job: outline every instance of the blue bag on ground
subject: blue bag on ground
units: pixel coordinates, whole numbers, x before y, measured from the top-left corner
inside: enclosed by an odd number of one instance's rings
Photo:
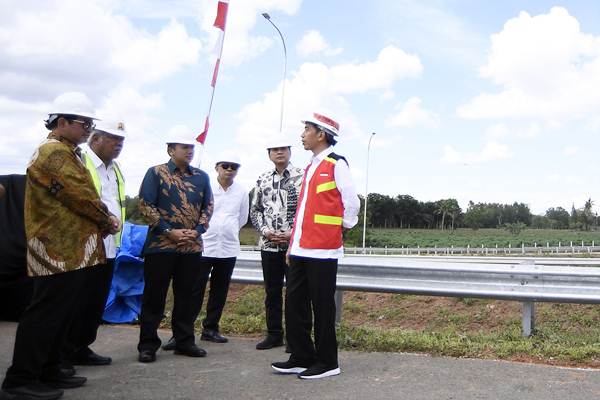
[[[117,254],[115,261],[113,278],[104,313],[103,320],[112,323],[125,323],[135,321],[138,317],[141,310],[142,296],[144,288],[144,276],[143,261],[141,254],[149,226],[137,225],[126,222],[123,229],[121,246]]]

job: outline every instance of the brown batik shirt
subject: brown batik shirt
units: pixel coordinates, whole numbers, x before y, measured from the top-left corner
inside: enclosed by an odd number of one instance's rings
[[[79,157],[79,148],[67,141],[50,134],[35,152],[27,169],[25,201],[25,227],[27,242],[27,266],[29,276],[43,276],[66,272],[105,263],[105,253],[102,236],[108,231],[110,224],[110,214],[100,199],[93,185],[92,178]]]

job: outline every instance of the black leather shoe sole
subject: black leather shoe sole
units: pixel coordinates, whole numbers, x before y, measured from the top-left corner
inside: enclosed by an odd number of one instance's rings
[[[53,388],[60,389],[68,389],[80,387],[86,383],[87,379],[86,377],[78,376],[73,376],[69,377],[63,377],[53,380],[48,381],[44,381],[43,383]]]
[[[156,354],[149,351],[141,351],[138,357],[138,361],[143,363],[147,363],[154,362],[156,359]]]
[[[19,387],[7,389],[0,390],[0,399],[4,400],[15,399],[55,400],[61,397],[64,393],[62,390],[58,389],[47,388],[46,390],[41,390],[33,389],[26,387]]]
[[[175,355],[181,355],[191,357],[206,357],[207,353],[204,349],[198,348],[194,348],[196,349],[189,349],[183,350],[175,349],[174,352]]]
[[[172,337],[166,344],[162,346],[162,350],[167,351],[171,351],[175,350],[176,346],[176,342]]]
[[[267,339],[261,342],[260,342],[256,345],[256,349],[259,350],[264,350],[271,349],[276,347],[280,347],[284,345],[283,340],[269,340]]]
[[[107,357],[96,355],[95,356],[91,356],[86,358],[76,359],[72,359],[71,361],[74,365],[89,366],[100,366],[107,365],[111,364],[112,360],[110,357]]]
[[[201,336],[201,340],[208,341],[216,343],[227,343],[228,341],[228,339],[222,336],[219,337],[210,335],[206,335],[202,334]]]

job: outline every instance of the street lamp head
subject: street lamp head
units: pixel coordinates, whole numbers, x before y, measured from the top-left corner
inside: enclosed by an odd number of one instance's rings
[[[372,132],[371,136],[372,135],[375,135],[376,133],[377,132]]]
[[[265,19],[270,20],[270,15],[267,13],[262,13],[262,15]]]

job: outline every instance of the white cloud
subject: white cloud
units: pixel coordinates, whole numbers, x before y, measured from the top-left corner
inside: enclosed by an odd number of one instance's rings
[[[580,148],[578,147],[580,146],[573,145],[569,145],[564,148],[564,154],[567,156],[573,156],[577,154]]]
[[[0,18],[0,91],[10,97],[21,99],[50,99],[65,91],[74,90],[86,92],[93,98],[102,93],[119,81],[126,81],[131,85],[138,85],[159,80],[175,72],[184,66],[196,63],[200,54],[201,42],[189,36],[183,25],[173,20],[155,35],[137,28],[126,18],[102,6],[102,2],[65,0],[65,1],[50,0],[45,2],[14,2],[12,12]]]
[[[354,113],[345,95],[375,91],[387,92],[399,80],[418,77],[422,69],[419,57],[405,53],[400,49],[391,46],[382,49],[374,61],[328,66],[321,63],[305,63],[291,73],[292,78],[286,81],[286,92],[283,130],[285,135],[295,146],[292,151],[295,155],[300,148],[301,120],[315,111],[319,111],[339,121],[341,134],[339,147],[353,148],[364,147],[365,131],[361,128],[359,118]],[[239,146],[245,149],[244,170],[258,171],[269,166],[264,151],[266,144],[278,136],[279,114],[281,95],[281,83],[275,90],[265,93],[261,100],[245,105],[236,117],[238,121],[236,138]],[[239,179],[251,182],[256,177],[244,175],[245,171],[240,171]],[[375,145],[384,138],[374,138]]]
[[[495,124],[489,127],[486,131],[486,136],[490,139],[515,138],[518,139],[529,139],[537,137],[541,131],[541,127],[536,123],[530,123],[526,125],[519,124],[509,125],[505,123],[498,124]]]
[[[311,30],[304,34],[304,35],[296,45],[296,50],[299,55],[303,57],[320,54],[328,56],[333,56],[341,53],[344,49],[340,48],[332,48],[326,41],[319,31],[315,30]]]
[[[386,119],[386,125],[390,127],[413,127],[418,126],[435,127],[439,125],[439,119],[437,115],[432,112],[422,108],[422,100],[417,97],[412,97],[403,104],[397,105],[400,111]]]
[[[164,106],[161,93],[148,92],[144,87],[148,84],[160,81],[178,72],[181,68],[196,63],[200,55],[201,41],[189,35],[183,25],[175,20],[168,20],[153,33],[135,26],[131,20],[116,12],[117,2],[94,0],[83,2],[71,0],[50,0],[45,2],[11,1],[11,13],[0,14],[0,94],[0,128],[12,134],[4,137],[0,147],[3,173],[23,173],[29,156],[47,134],[43,121],[47,113],[52,111],[52,101],[63,93],[71,91],[83,92],[89,96],[98,114],[105,118],[124,119],[128,130],[128,136],[121,159],[128,180],[139,182],[148,165],[139,160],[162,160],[166,157],[163,135],[156,132],[156,121],[152,115]]]
[[[554,6],[548,14],[532,16],[525,12],[507,22],[500,33],[492,35],[492,44],[487,63],[481,70],[482,77],[490,79],[494,83],[502,87],[498,93],[481,93],[459,108],[457,113],[463,118],[470,119],[493,118],[540,118],[555,124],[574,119],[586,118],[595,114],[600,104],[600,93],[596,89],[600,83],[600,37],[581,32],[579,22],[563,8]]]
[[[458,151],[451,145],[445,145],[443,148],[444,153],[440,161],[445,164],[462,164],[466,165],[475,164],[479,164],[487,162],[502,160],[511,157],[512,154],[508,146],[495,140],[489,140],[478,153],[462,153]]]

